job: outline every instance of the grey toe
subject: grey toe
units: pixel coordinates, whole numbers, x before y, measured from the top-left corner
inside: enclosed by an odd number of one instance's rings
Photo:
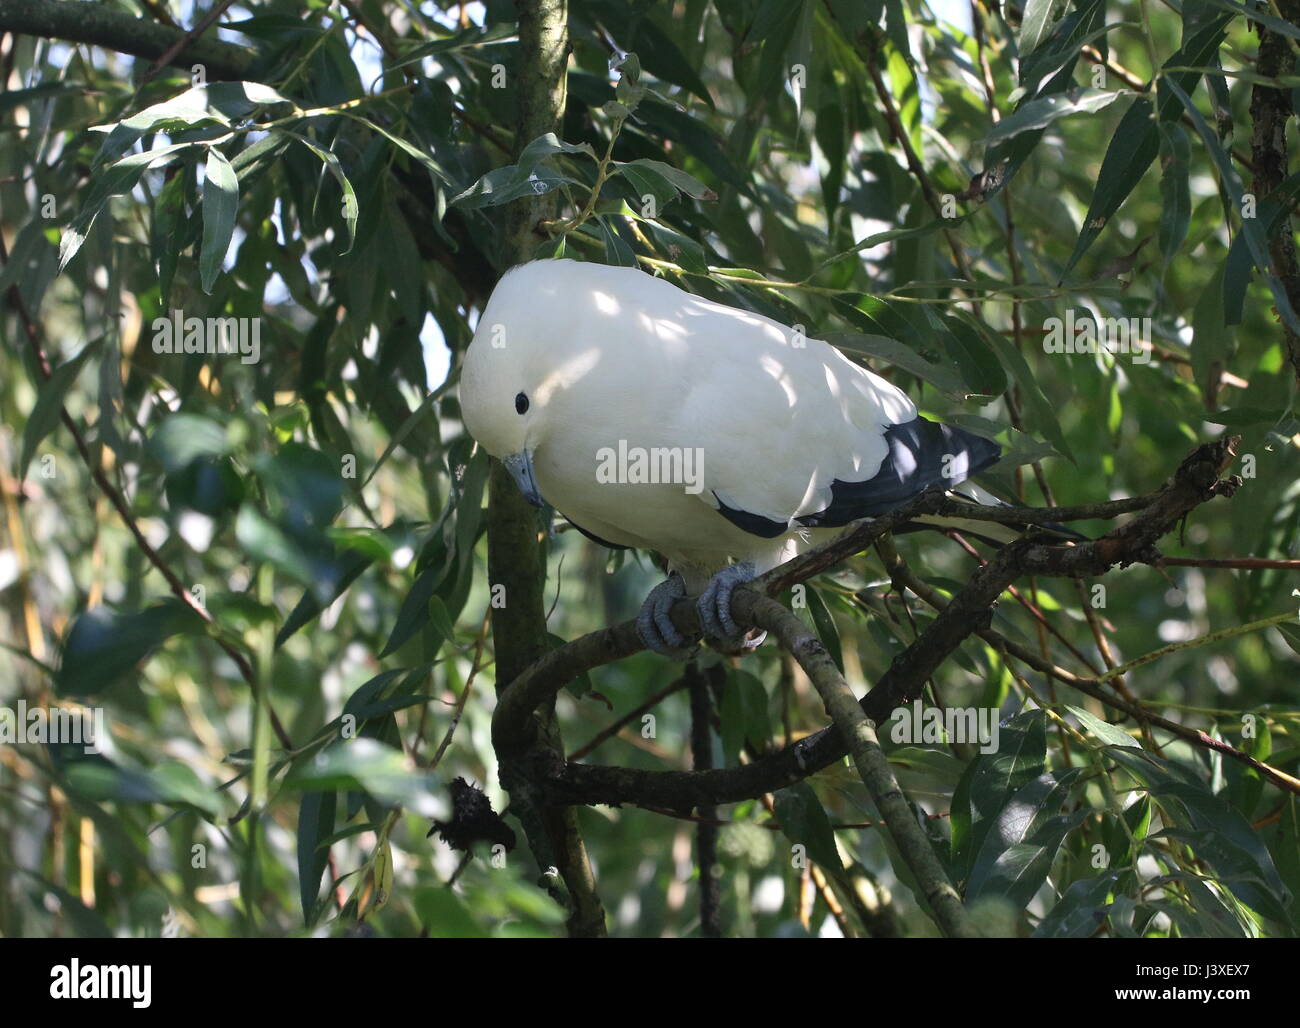
[[[737,587],[752,580],[756,576],[753,563],[743,562],[722,569],[712,577],[697,603],[702,625],[706,636],[715,647],[730,651],[752,648],[743,645],[746,632],[737,625],[731,612],[732,595]]]
[[[662,655],[677,659],[686,659],[694,653],[695,647],[692,641],[682,634],[672,622],[669,613],[674,603],[686,595],[684,582],[679,575],[673,575],[653,589],[647,597],[636,619],[638,633],[647,648]]]

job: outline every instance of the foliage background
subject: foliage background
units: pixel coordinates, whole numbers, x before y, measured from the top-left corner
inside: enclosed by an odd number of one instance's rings
[[[564,911],[541,891],[526,847],[497,868],[482,854],[467,865],[427,830],[456,775],[481,783],[502,810],[489,729],[494,700],[483,509],[487,464],[457,422],[455,362],[504,263],[506,201],[536,187],[556,191],[565,218],[582,211],[613,133],[616,169],[584,222],[542,251],[654,269],[693,291],[806,327],[863,360],[887,359],[925,413],[997,434],[1012,453],[990,479],[1034,504],[1044,500],[1031,460],[1061,505],[1151,492],[1196,442],[1238,432],[1255,471],[1236,498],[1203,506],[1164,553],[1189,558],[1298,558],[1300,439],[1284,306],[1260,269],[1290,219],[1242,218],[1242,193],[1255,189],[1251,106],[1262,16],[1284,55],[1271,80],[1295,97],[1296,22],[1285,5],[1249,17],[1229,0],[952,6],[800,0],[570,1],[569,97],[560,139],[577,147],[516,166],[513,4],[246,2],[222,11],[207,77],[263,84],[192,92],[189,72],[90,41],[103,18],[194,27],[211,6],[139,1],[79,12],[77,32],[0,36],[0,218],[7,257],[0,275],[0,454],[6,518],[0,564],[1,702],[103,706],[113,736],[102,757],[28,744],[0,746],[0,931],[7,935],[563,934]],[[894,749],[894,765],[987,931],[1006,934],[1293,935],[1300,884],[1296,799],[1207,749],[1169,742],[1140,769],[1114,756],[1105,707],[1017,668],[971,639],[931,684],[946,704],[998,706],[1026,757],[1009,772],[945,743]],[[726,934],[935,933],[878,828],[834,832],[847,873],[800,872],[762,801],[723,808],[718,857]],[[1094,668],[1294,608],[1295,570],[1138,566],[1107,577],[1104,609],[1067,581],[1037,582],[1033,602]],[[1130,674],[1127,685],[1153,710],[1297,771],[1296,627],[1287,623],[1176,651]],[[578,812],[612,934],[685,935],[700,931],[693,824],[630,806]],[[931,614],[917,603],[906,613],[875,554],[813,581],[809,613],[857,687],[875,681]],[[620,558],[560,529],[546,538],[548,630],[560,641],[630,616],[659,574],[645,555]],[[826,723],[809,685],[771,644],[726,672],[716,758],[729,764]],[[600,669],[558,704],[569,752],[670,684],[680,670],[645,653]],[[156,354],[152,321],[179,307],[188,315],[261,317],[261,362]],[[1153,360],[1044,353],[1039,336],[1068,309],[1152,319]],[[878,819],[846,765],[778,798],[783,824],[825,855],[830,826]],[[689,703],[680,689],[657,704],[654,739],[635,721],[590,753],[600,763],[650,768],[691,766]],[[1016,807],[1010,783],[1055,773],[1064,791],[1035,813],[1035,852],[954,852],[953,819],[989,824]],[[909,567],[948,592],[974,567],[951,541],[899,537]],[[1077,671],[1081,660],[1007,598],[995,626]],[[1136,114],[1158,76],[1159,158],[1143,166]],[[172,593],[150,550],[190,596],[200,586],[207,622]],[[338,738],[342,715],[356,714],[370,744]],[[0,31],[28,11],[57,6],[4,1]],[[102,484],[122,498],[141,537],[128,530]],[[1272,196],[1288,212],[1297,190],[1292,176]],[[611,72],[612,51],[637,57]]]

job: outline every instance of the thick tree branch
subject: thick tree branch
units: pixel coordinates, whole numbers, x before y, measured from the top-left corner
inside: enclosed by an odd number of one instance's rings
[[[489,483],[488,538],[489,578],[494,587],[504,587],[505,605],[491,609],[497,690],[507,689],[520,673],[543,657],[549,647],[542,592],[546,571],[533,507],[529,506],[499,462],[493,461]],[[606,933],[604,915],[573,808],[546,802],[524,763],[499,753],[501,784],[508,790],[544,872],[552,861],[567,890],[569,910],[568,929],[571,936],[602,936]],[[565,104],[568,49],[567,0],[519,0],[519,60],[514,83],[517,116],[515,137],[518,148],[545,132],[557,131]],[[505,248],[511,264],[526,260],[534,247],[534,225],[552,214],[554,200],[549,196],[529,196],[510,206]],[[524,755],[563,762],[563,747],[551,695],[536,707],[535,732]]]
[[[859,704],[867,718],[880,723],[900,704],[917,696],[924,682],[966,637],[988,629],[992,607],[1008,584],[1027,574],[1072,577],[1100,575],[1116,566],[1161,559],[1154,543],[1201,503],[1234,490],[1237,481],[1218,479],[1235,455],[1236,438],[1198,447],[1134,518],[1097,540],[1079,545],[1049,545],[1026,539],[1010,544],[973,576],[967,585],[891,666]],[[632,804],[683,812],[701,805],[735,802],[787,787],[843,757],[849,749],[832,726],[772,755],[740,767],[701,772],[672,771],[656,772],[531,759],[533,777],[552,801],[578,804]],[[591,633],[543,656],[501,695],[492,725],[498,755],[523,752],[538,729],[532,713],[576,675],[643,649],[632,621]],[[841,536],[780,566],[734,594],[733,611],[740,623],[751,623],[760,593],[770,596],[833,566],[905,522],[945,507],[947,499],[928,493],[890,515],[852,527]],[[676,603],[670,616],[681,631],[698,635],[699,623],[692,601]]]
[[[717,844],[720,827],[712,822],[716,819],[716,809],[707,806],[700,809],[700,819],[696,829],[696,839],[700,910],[700,934],[708,939],[722,937],[721,916],[721,868],[718,863]],[[713,768],[713,747],[711,720],[713,706],[709,680],[693,661],[688,667],[684,677],[689,684],[690,694],[692,763],[695,770],[707,770]]]
[[[1292,114],[1291,90],[1276,88],[1258,83],[1253,86],[1250,107],[1253,129],[1251,144],[1254,169],[1253,193],[1262,201],[1275,197],[1286,207],[1269,237],[1269,250],[1272,268],[1294,310],[1300,309],[1300,262],[1291,223],[1290,204],[1274,193],[1288,175],[1287,124]],[[1290,71],[1292,63],[1291,45],[1285,36],[1259,24],[1260,45],[1255,71],[1271,80]],[[1282,325],[1289,361],[1296,376],[1300,381],[1300,336],[1283,320]],[[1277,12],[1293,25],[1300,26],[1300,0],[1276,0]]]
[[[57,0],[0,0],[0,30],[29,35],[94,45],[129,55],[152,60],[167,57],[166,63],[187,69],[196,64],[203,64],[208,80],[240,80],[246,78],[257,58],[254,50],[208,37],[189,39],[185,30],[134,17],[103,4]]]

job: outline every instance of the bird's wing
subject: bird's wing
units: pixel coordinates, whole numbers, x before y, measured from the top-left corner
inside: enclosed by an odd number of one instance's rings
[[[700,496],[738,527],[754,535],[773,538],[800,526],[832,527],[886,512],[935,485],[954,485],[994,462],[1001,452],[995,443],[961,430],[919,418],[911,400],[891,383],[855,364],[823,341],[802,338],[774,321],[704,303],[692,323],[691,342],[696,373],[677,412],[683,439],[696,439],[703,456],[705,490]]]

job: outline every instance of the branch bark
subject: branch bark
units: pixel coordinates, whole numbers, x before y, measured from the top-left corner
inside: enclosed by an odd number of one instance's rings
[[[240,80],[248,77],[258,55],[251,49],[212,38],[189,38],[185,30],[125,14],[106,5],[60,0],[0,0],[0,30],[99,46],[125,54],[155,61],[165,56],[167,64],[188,69],[195,64],[204,65],[208,80]]]
[[[883,817],[889,832],[943,932],[949,937],[970,938],[979,936],[933,848],[900,787],[876,736],[875,723],[867,718],[823,644],[798,617],[767,596],[754,600],[753,623],[770,631],[797,660],[817,690],[825,708],[854,761],[858,774]]]
[[[501,464],[494,459],[489,478],[488,547],[489,578],[493,586],[504,587],[505,605],[491,611],[498,691],[507,690],[525,669],[542,659],[549,648],[543,597],[545,566],[534,509],[528,505]],[[551,861],[566,888],[569,910],[568,929],[571,936],[592,937],[606,934],[604,916],[573,807],[549,803],[538,792],[525,762],[499,753],[501,784],[507,789],[545,874]],[[565,105],[568,47],[567,0],[523,0],[519,3],[519,62],[515,72],[516,119],[516,152],[537,136],[558,129]],[[517,201],[509,211],[505,249],[510,264],[525,261],[535,247],[535,224],[553,215],[552,197],[529,197]],[[522,757],[564,760],[553,695],[528,712],[534,730]]]
[[[696,840],[700,911],[700,935],[706,938],[722,938],[721,915],[721,869],[718,864],[717,849],[719,826],[713,823],[718,815],[713,807],[702,807],[699,812],[700,820],[696,828]],[[690,698],[692,763],[695,770],[707,770],[713,768],[713,744],[711,726],[713,706],[709,680],[694,662],[688,665],[684,678],[689,682]],[[721,668],[715,666],[712,671],[721,673]]]
[[[1273,195],[1288,174],[1287,122],[1293,114],[1290,89],[1280,89],[1258,83],[1252,89],[1250,112],[1253,123],[1252,154],[1254,169],[1253,191],[1261,202]],[[1269,247],[1272,269],[1282,286],[1294,310],[1300,310],[1300,268],[1290,214],[1290,203],[1278,198],[1285,208],[1279,217],[1280,222],[1269,235]],[[1256,69],[1260,75],[1275,78],[1290,71],[1292,63],[1292,45],[1285,36],[1263,25],[1258,25],[1260,40]],[[1283,320],[1282,325],[1289,361],[1296,376],[1300,381],[1300,336]],[[1293,25],[1300,27],[1300,0],[1276,0],[1277,12]]]

